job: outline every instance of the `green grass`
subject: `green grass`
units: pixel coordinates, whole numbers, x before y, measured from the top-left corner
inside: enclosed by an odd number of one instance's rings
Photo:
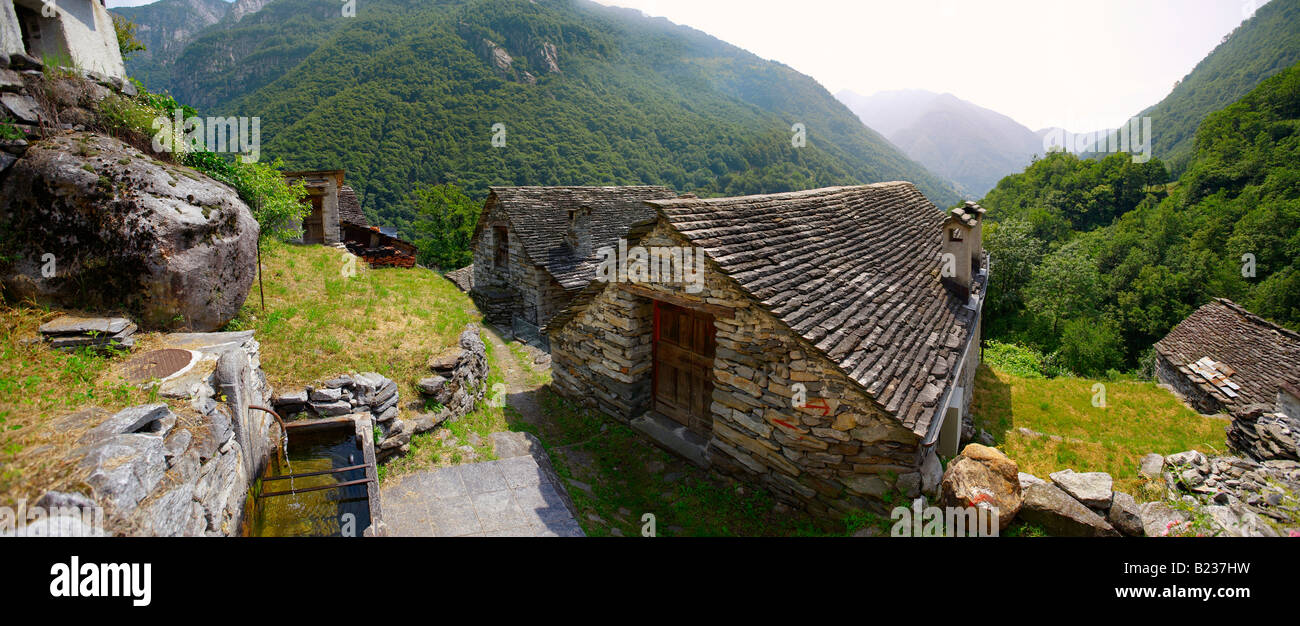
[[[142,390],[125,382],[119,372],[121,365],[131,357],[123,350],[96,352],[84,347],[72,352],[55,351],[42,342],[31,343],[25,340],[36,337],[39,325],[57,317],[64,312],[26,303],[13,307],[0,303],[0,422],[0,504],[10,504],[20,498],[34,499],[49,489],[63,488],[76,483],[77,473],[65,457],[81,433],[97,424],[58,424],[57,419],[82,408],[97,406],[111,412],[130,406],[159,400],[155,390]],[[137,334],[138,350],[148,347],[150,334]],[[184,403],[173,403],[176,410],[184,410]]]
[[[1049,473],[1068,468],[1080,472],[1098,471],[1110,473],[1116,480],[1116,488],[1141,498],[1143,482],[1136,473],[1142,456],[1148,453],[1170,454],[1192,449],[1215,455],[1226,451],[1225,421],[1204,417],[1187,408],[1174,395],[1150,382],[1130,381],[1101,381],[1069,377],[1042,379],[1021,377],[984,366],[977,372],[975,397],[972,409],[976,425],[994,434],[998,448],[1018,463],[1020,470],[1046,479]],[[1092,405],[1098,383],[1105,386],[1105,408]],[[1027,436],[1018,429],[1025,428],[1045,436]]]
[[[267,309],[261,309],[258,284],[254,285],[238,317],[227,325],[227,330],[254,329],[261,346],[262,366],[276,390],[296,388],[343,373],[373,371],[397,381],[403,402],[419,398],[413,383],[431,374],[426,366],[429,358],[455,346],[466,325],[482,321],[470,298],[436,273],[421,269],[369,269],[362,261],[355,262],[356,276],[347,277],[343,271],[348,253],[328,246],[307,246],[269,242],[263,244],[263,281]]]

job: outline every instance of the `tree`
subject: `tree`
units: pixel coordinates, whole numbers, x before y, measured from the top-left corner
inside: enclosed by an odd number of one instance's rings
[[[1083,375],[1099,376],[1104,374],[1109,370],[1121,367],[1125,358],[1122,338],[1117,325],[1111,319],[1083,317],[1067,321],[1063,326],[1059,353],[1062,363],[1070,370]]]
[[[1059,320],[1077,317],[1094,311],[1099,299],[1100,280],[1095,262],[1082,245],[1082,239],[1076,239],[1045,257],[1041,265],[1034,269],[1030,284],[1026,291],[1027,303],[1031,309],[1049,317],[1051,321],[1051,330],[1055,335]]]
[[[470,243],[481,207],[454,184],[447,184],[428,186],[421,184],[410,194],[410,201],[415,207],[416,219],[414,227],[417,234],[418,260],[421,264],[448,271],[469,265],[472,261]]]
[[[988,230],[984,243],[996,267],[990,277],[989,297],[991,308],[995,314],[1010,314],[1022,308],[1024,297],[1023,291],[1032,278],[1034,268],[1041,261],[1044,251],[1044,243],[1034,236],[1032,225],[1024,219],[1012,218],[1000,223],[986,223]]]
[[[124,61],[132,54],[139,51],[145,51],[146,47],[136,36],[137,25],[129,20],[115,13],[110,13],[119,47],[121,55]]]

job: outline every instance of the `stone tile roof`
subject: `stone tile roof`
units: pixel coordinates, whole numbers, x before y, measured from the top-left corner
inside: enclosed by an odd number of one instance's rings
[[[508,214],[513,236],[518,238],[532,262],[543,267],[567,290],[581,289],[594,277],[596,253],[602,246],[614,246],[632,224],[654,218],[655,210],[643,203],[648,200],[671,198],[677,196],[670,188],[655,186],[568,187],[493,187],[484,208],[484,218],[496,203]],[[569,210],[590,209],[591,256],[580,257],[564,242],[569,226]],[[482,216],[472,239],[475,246],[485,224]]]
[[[723,274],[728,275],[765,308],[836,365],[904,425],[924,438],[954,379],[958,362],[969,339],[976,313],[941,284],[940,275],[944,214],[910,183],[894,182],[777,194],[715,199],[680,199],[651,202],[672,227],[705,252]],[[574,300],[571,310],[553,318],[551,327],[558,328],[595,296],[585,291]],[[632,230],[639,236],[650,229],[640,224]],[[983,293],[982,277],[975,290]]]
[[[1285,384],[1300,386],[1300,333],[1286,329],[1255,315],[1228,299],[1218,298],[1197,309],[1155,344],[1156,351],[1184,376],[1207,392],[1233,413],[1253,403],[1275,405],[1279,387]],[[1234,371],[1227,378],[1240,388],[1233,391],[1237,398],[1232,398],[1193,370],[1193,364],[1205,357],[1229,367]]]
[[[362,226],[369,226],[368,222],[362,210],[358,199],[355,192],[350,186],[344,185],[339,189],[338,200],[339,216],[340,222],[350,223]]]

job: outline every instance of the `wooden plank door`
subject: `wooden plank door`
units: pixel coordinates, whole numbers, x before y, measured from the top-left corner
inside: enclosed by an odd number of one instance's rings
[[[712,419],[710,412],[714,355],[716,346],[715,329],[712,315],[659,301],[654,301],[654,359],[652,393],[654,410],[685,425],[693,431],[705,436],[711,432]]]
[[[323,199],[320,195],[315,195],[310,197],[310,202],[312,206],[312,212],[304,221],[304,233],[303,242],[309,244],[317,244],[324,243]]]

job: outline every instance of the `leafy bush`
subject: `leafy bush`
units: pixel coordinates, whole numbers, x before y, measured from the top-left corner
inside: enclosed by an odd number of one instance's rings
[[[1063,327],[1059,352],[1062,364],[1073,371],[1090,376],[1104,376],[1107,371],[1121,367],[1124,362],[1124,351],[1119,330],[1115,324],[1109,320],[1088,318],[1080,318],[1067,321]]]
[[[1032,347],[1015,343],[1008,343],[995,340],[986,340],[983,347],[983,362],[996,370],[1020,377],[1037,379],[1073,376],[1073,373],[1061,365],[1056,355],[1046,355]]]

